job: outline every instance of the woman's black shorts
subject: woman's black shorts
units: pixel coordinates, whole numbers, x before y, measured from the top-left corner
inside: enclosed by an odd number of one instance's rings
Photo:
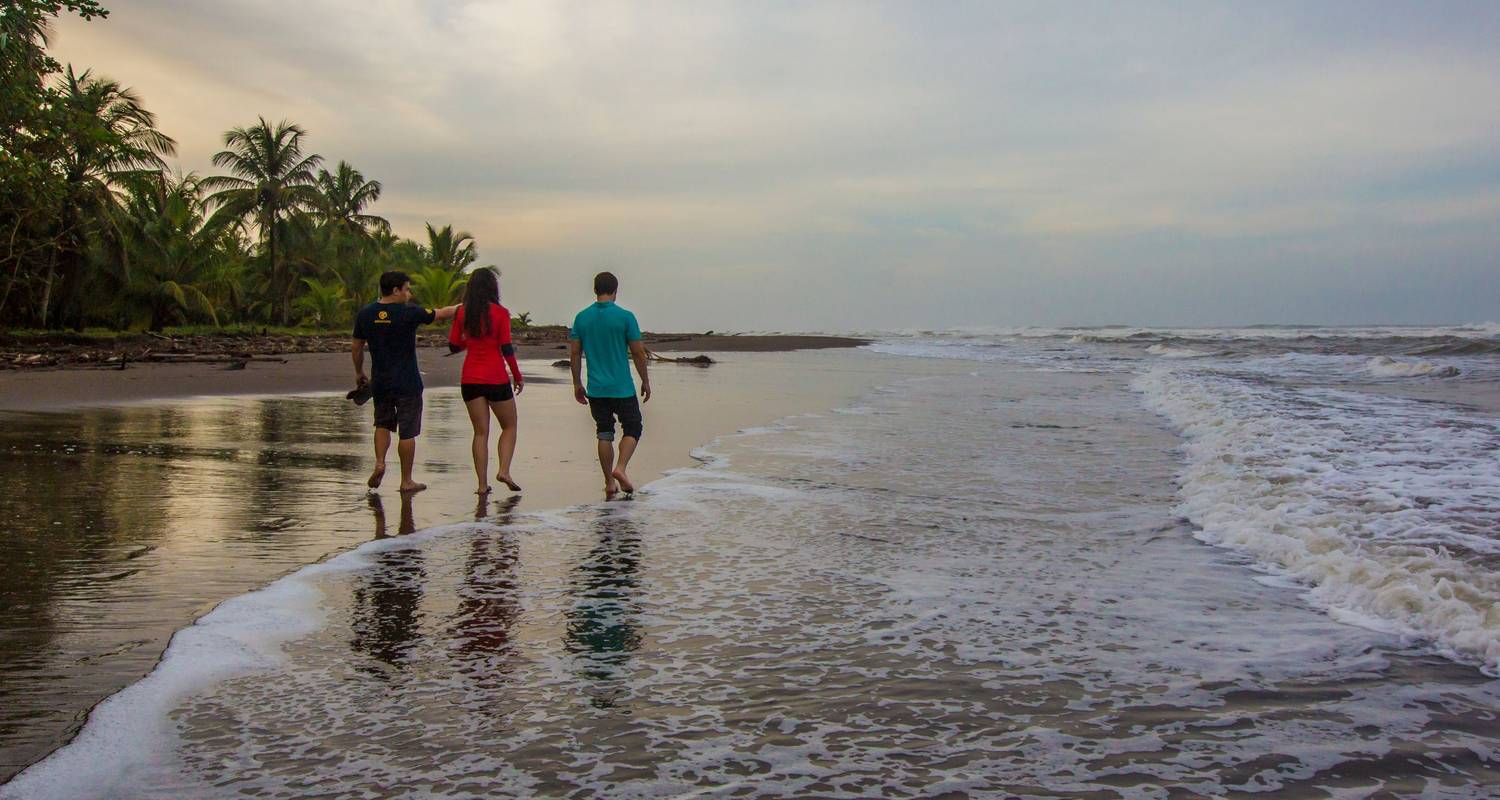
[[[461,388],[462,399],[466,403],[477,398],[483,398],[489,402],[501,402],[513,399],[514,395],[511,384],[480,384],[462,383]]]

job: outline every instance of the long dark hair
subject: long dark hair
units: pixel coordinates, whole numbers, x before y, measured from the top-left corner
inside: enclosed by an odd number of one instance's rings
[[[473,271],[470,276],[466,288],[463,302],[465,318],[464,325],[466,333],[470,338],[480,338],[490,333],[491,327],[490,305],[500,303],[499,287],[496,272],[490,268],[481,268]]]

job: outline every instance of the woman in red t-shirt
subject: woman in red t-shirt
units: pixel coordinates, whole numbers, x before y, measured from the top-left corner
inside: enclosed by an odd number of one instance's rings
[[[461,391],[473,428],[472,454],[478,483],[477,494],[487,494],[491,488],[486,479],[490,413],[494,415],[501,427],[498,450],[499,469],[495,477],[514,492],[522,488],[511,479],[510,470],[517,439],[517,409],[514,397],[523,391],[524,380],[517,363],[511,337],[510,312],[501,305],[497,274],[492,268],[480,268],[471,273],[465,292],[464,300],[455,317],[449,334],[450,352],[466,351],[461,378]]]

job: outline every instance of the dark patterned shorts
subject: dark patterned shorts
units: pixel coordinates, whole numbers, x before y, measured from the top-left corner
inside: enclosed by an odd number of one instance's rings
[[[420,435],[423,406],[423,395],[414,395],[376,397],[374,401],[374,421],[376,427],[398,432],[399,439],[412,439]]]

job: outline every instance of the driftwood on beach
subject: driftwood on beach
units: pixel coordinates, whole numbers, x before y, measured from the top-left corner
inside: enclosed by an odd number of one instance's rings
[[[172,352],[160,353],[146,350],[138,353],[71,353],[66,356],[47,354],[16,354],[6,361],[0,363],[0,368],[28,368],[64,366],[87,369],[126,369],[130,363],[224,363],[230,369],[239,369],[249,362],[287,363],[286,359],[243,353],[194,353]]]
[[[111,334],[103,336],[64,331],[22,335],[0,329],[0,372],[15,370],[86,369],[123,369],[122,364],[179,361],[235,364],[294,354],[349,352],[350,336],[344,332],[304,333],[265,330],[167,334],[152,332]],[[706,356],[664,358],[655,351],[781,351],[810,348],[859,346],[866,341],[836,337],[794,336],[751,336],[704,334],[663,334],[647,332],[642,338],[653,360],[704,366],[715,363]],[[568,330],[565,326],[536,326],[516,331],[515,340],[520,358],[556,358],[555,350],[567,350]],[[447,348],[447,329],[441,325],[421,331],[417,339],[421,348]]]
[[[648,358],[653,361],[685,364],[704,367],[709,366],[715,363],[709,356],[700,354],[692,357],[679,357],[675,358],[663,356],[651,350],[647,350],[646,353]]]
[[[664,356],[648,349],[645,354],[650,361],[674,363],[703,367],[710,366],[716,362],[708,356],[701,354],[696,356],[672,358]],[[561,368],[570,367],[572,363],[566,359],[553,361],[552,366]]]

